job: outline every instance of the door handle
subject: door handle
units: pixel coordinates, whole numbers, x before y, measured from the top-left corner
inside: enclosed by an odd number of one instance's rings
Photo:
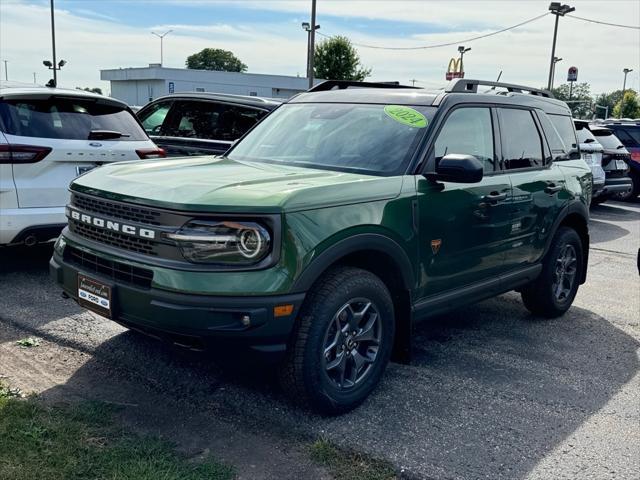
[[[556,185],[556,184],[552,182],[548,182],[546,187],[544,191],[548,194],[552,195],[558,192],[563,189],[563,185]]]
[[[494,205],[498,202],[507,199],[507,193],[505,193],[491,192],[491,193],[482,197],[483,202],[489,202],[486,204],[490,205]]]

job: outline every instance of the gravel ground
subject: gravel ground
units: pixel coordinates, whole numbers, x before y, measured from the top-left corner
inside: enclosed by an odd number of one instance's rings
[[[562,318],[548,321],[533,317],[523,307],[515,292],[436,318],[416,328],[412,365],[391,364],[380,387],[362,407],[342,417],[321,417],[289,405],[269,374],[224,371],[202,355],[182,351],[127,331],[113,323],[84,311],[69,300],[63,300],[47,275],[48,250],[5,249],[0,252],[0,372],[12,385],[42,393],[44,399],[96,398],[124,405],[123,419],[139,429],[171,438],[184,450],[195,456],[210,453],[237,466],[241,478],[328,478],[327,473],[309,461],[304,444],[319,435],[339,445],[389,460],[409,477],[431,479],[636,479],[640,477],[640,284],[636,262],[640,238],[640,205],[611,202],[592,210],[589,281],[581,287],[573,308]],[[39,348],[23,349],[13,343],[26,335],[43,339]]]

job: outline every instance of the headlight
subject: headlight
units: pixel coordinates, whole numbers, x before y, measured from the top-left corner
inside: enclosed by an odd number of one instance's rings
[[[166,234],[167,238],[176,242],[185,258],[191,262],[200,263],[214,263],[234,265],[248,265],[257,263],[267,256],[271,247],[271,238],[269,232],[262,226],[257,223],[251,222],[217,221],[193,221],[185,225],[176,233]]]

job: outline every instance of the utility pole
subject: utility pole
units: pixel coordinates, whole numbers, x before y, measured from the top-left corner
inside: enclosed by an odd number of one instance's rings
[[[624,68],[623,70],[624,76],[623,87],[622,92],[621,103],[620,107],[619,118],[622,118],[622,114],[624,103],[624,97],[626,89],[626,81],[628,73],[632,72],[633,70],[634,69]],[[6,71],[6,66],[5,68],[5,73]]]
[[[314,65],[315,43],[316,19],[316,0],[312,0],[311,21],[309,36],[308,70],[307,75],[309,83],[308,82],[308,87],[310,90],[313,86],[314,80]]]
[[[53,67],[54,65],[53,72],[53,87],[57,87],[57,69],[54,67],[57,65],[56,58],[56,48],[55,33],[54,10],[54,0],[50,0],[51,31],[52,35],[52,53]]]
[[[167,35],[173,31],[174,30],[169,30],[162,34],[160,34],[153,32],[151,32],[152,34],[160,39],[160,65],[162,68],[163,64],[163,38]]]
[[[304,22],[301,24],[304,31],[306,31],[308,35],[307,44],[307,56],[306,73],[307,78],[310,70],[310,63],[312,54],[311,45],[311,26],[309,22]],[[315,28],[316,30],[320,29],[320,25],[316,25]]]
[[[5,76],[5,81],[8,81],[8,71],[7,66],[8,62],[7,60],[3,60],[4,64]]]
[[[36,84],[37,84],[36,77],[36,72],[33,72],[33,83]]]
[[[552,86],[552,80],[554,73],[555,64],[554,63],[556,46],[557,36],[558,29],[559,17],[575,11],[575,8],[565,4],[561,4],[560,2],[552,2],[549,6],[549,10],[556,17],[555,22],[550,64],[547,89],[551,90]]]

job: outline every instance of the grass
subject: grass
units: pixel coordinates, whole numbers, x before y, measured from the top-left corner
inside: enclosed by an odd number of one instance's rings
[[[25,348],[36,347],[40,346],[40,341],[37,339],[32,337],[28,337],[28,338],[21,339],[17,341],[16,342],[17,345]]]
[[[0,391],[0,480],[29,480],[33,479],[62,480],[98,479],[121,480],[226,480],[234,477],[232,469],[213,460],[197,463],[190,460],[176,452],[171,444],[156,438],[139,436],[114,425],[112,421],[113,407],[99,403],[87,402],[72,406],[58,407],[46,407],[39,404],[35,398],[17,399],[14,395],[1,393],[10,389],[1,386]]]
[[[342,450],[329,442],[325,440],[318,440],[311,445],[311,458],[317,463],[326,467],[332,476],[337,480],[357,479],[360,480],[388,480],[397,479],[395,471],[392,465],[386,461],[375,459],[371,457],[360,453]]]

